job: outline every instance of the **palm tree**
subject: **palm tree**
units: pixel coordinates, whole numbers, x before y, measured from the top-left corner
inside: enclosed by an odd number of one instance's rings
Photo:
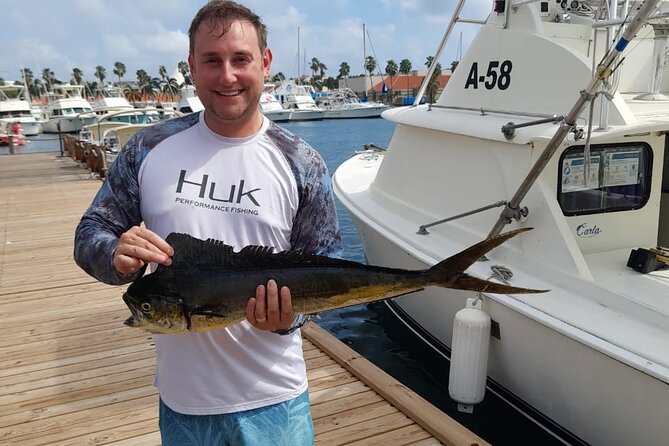
[[[278,72],[278,73],[273,76],[272,75],[271,81],[274,82],[281,82],[285,80],[286,79],[284,74],[282,72]]]
[[[312,72],[312,76],[315,78],[319,70],[320,62],[317,58],[313,57],[311,61],[310,68]]]
[[[370,76],[370,80],[373,73],[375,69],[376,69],[377,65],[375,58],[371,56],[367,56],[365,60],[364,66],[367,72],[368,71]],[[372,85],[371,86],[373,95],[373,99],[375,102],[376,98],[376,92]],[[367,94],[366,90],[365,94]],[[367,86],[366,89],[367,90]]]
[[[451,72],[455,72],[454,71],[458,65],[459,63],[459,61],[452,61],[451,64]]]
[[[190,72],[188,63],[184,61],[182,61],[178,63],[178,69],[180,73],[184,78],[184,81],[185,85],[193,85],[192,81],[190,77]]]
[[[339,72],[338,77],[339,79],[343,78],[345,82],[345,87],[348,87],[348,82],[347,84],[348,77],[350,73],[350,67],[348,63],[346,62],[342,62],[339,67]]]
[[[28,92],[31,97],[41,97],[41,93],[37,81],[34,77],[32,70],[28,68],[23,68],[21,71],[22,75],[22,79],[23,79],[28,88]]]
[[[327,66],[324,64],[320,62],[319,61],[318,68],[319,74],[321,79],[323,79],[327,70]]]
[[[99,79],[100,82],[98,87],[100,89],[104,88],[104,80],[106,77],[106,70],[103,66],[99,65],[95,67],[95,77]],[[95,91],[97,90],[92,90]]]
[[[131,88],[126,88],[128,89],[124,90],[124,95],[128,101],[133,103],[133,104],[142,100],[142,96],[141,92],[137,89]]]
[[[442,73],[442,68],[440,63],[437,63],[430,79],[427,86],[426,91],[428,95],[430,104],[434,102],[439,86],[439,79]],[[426,65],[428,69],[431,67],[434,62],[434,56],[428,56],[426,61]]]
[[[81,69],[75,67],[75,68],[72,69],[72,79],[73,83],[77,85],[82,85],[83,73]]]
[[[385,72],[390,78],[390,87],[388,90],[388,97],[392,99],[392,93],[393,77],[397,75],[399,70],[399,68],[396,62],[392,59],[391,59],[387,61],[387,64],[385,68]]]
[[[164,93],[169,95],[171,101],[173,100],[174,94],[177,89],[178,91],[178,85],[173,91],[173,85],[176,84],[176,80],[169,78],[168,76],[166,67],[163,65],[159,65],[159,74],[161,79],[160,84],[160,91]],[[174,83],[170,82],[170,81],[174,80]]]
[[[400,63],[399,68],[399,72],[405,75],[406,77],[407,83],[407,87],[406,89],[408,94],[409,87],[409,83],[408,76],[412,68],[412,66],[411,61],[407,59],[403,59]]]
[[[167,77],[167,78],[160,81],[159,88],[161,92],[169,97],[170,102],[174,101],[175,92],[179,89],[179,85],[176,79]]]
[[[119,86],[122,86],[122,79],[123,77],[126,73],[126,67],[123,62],[119,62],[118,61],[114,63],[114,66],[113,73],[118,77],[119,81]]]
[[[49,68],[44,68],[42,71],[42,80],[44,81],[45,87],[47,91],[51,91],[52,89],[53,84],[56,83],[55,73]]]

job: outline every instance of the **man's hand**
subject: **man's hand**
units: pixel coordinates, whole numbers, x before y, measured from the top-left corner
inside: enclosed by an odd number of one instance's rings
[[[272,279],[265,285],[259,285],[256,289],[256,296],[249,299],[246,309],[246,318],[257,329],[270,331],[283,330],[287,329],[291,326],[294,315],[290,291],[286,286],[282,287],[279,294],[277,283]]]
[[[119,274],[124,275],[131,275],[138,271],[148,263],[152,262],[169,266],[171,263],[171,257],[174,253],[173,248],[163,239],[153,232],[145,228],[138,226],[134,226],[126,232],[121,235],[114,256],[114,265]]]

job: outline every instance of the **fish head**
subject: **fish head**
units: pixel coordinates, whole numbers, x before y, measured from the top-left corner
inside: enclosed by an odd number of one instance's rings
[[[123,295],[123,300],[131,311],[131,315],[123,324],[132,327],[141,328],[154,333],[164,334],[173,333],[186,333],[188,330],[188,321],[185,314],[184,307],[182,299],[164,292],[153,291],[149,289],[141,284],[136,287],[134,282]]]

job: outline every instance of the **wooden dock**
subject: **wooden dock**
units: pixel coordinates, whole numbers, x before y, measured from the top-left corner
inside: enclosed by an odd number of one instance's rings
[[[74,229],[101,183],[72,159],[59,157],[57,153],[0,156],[0,359],[0,445],[160,445],[157,418],[157,393],[153,386],[154,355],[151,335],[143,331],[127,329],[122,323],[129,313],[120,298],[123,288],[101,284],[88,276],[75,265],[72,258]],[[461,426],[316,325],[311,323],[302,330],[317,445],[483,445],[488,444]]]

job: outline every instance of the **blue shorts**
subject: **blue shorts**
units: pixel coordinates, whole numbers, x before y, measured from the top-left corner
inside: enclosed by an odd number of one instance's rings
[[[161,400],[159,410],[159,422],[163,446],[235,446],[239,445],[254,446],[310,446],[314,444],[314,433],[308,391],[304,391],[300,396],[285,402],[247,411],[216,415],[187,415],[174,412]]]

